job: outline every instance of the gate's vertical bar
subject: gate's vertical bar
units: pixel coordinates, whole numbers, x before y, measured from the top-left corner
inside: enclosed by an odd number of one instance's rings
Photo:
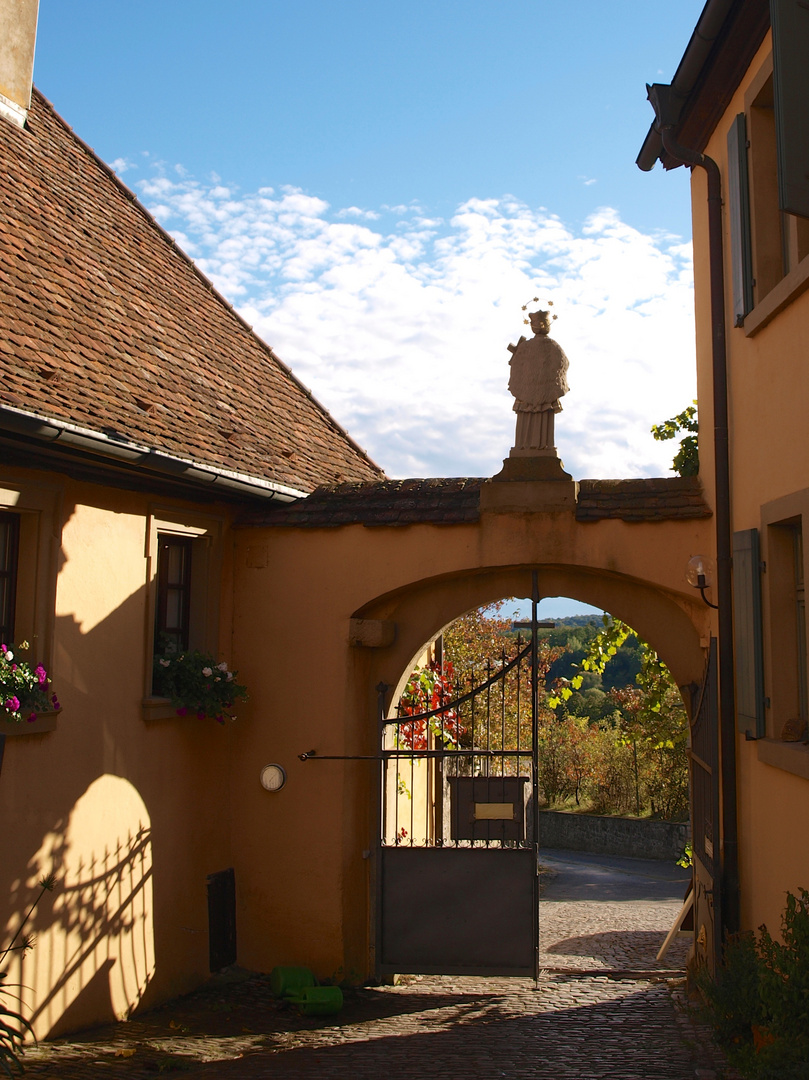
[[[531,659],[532,789],[533,858],[534,870],[532,879],[533,884],[534,979],[538,988],[539,980],[539,823],[540,819],[539,812],[538,778],[539,762],[538,733],[539,711],[538,623],[538,606],[539,600],[538,571],[534,570],[532,576]]]
[[[377,982],[381,982],[382,942],[383,859],[387,824],[387,769],[389,760],[384,754],[386,728],[385,699],[389,686],[381,680],[375,688],[377,695],[377,736],[376,751],[380,756],[377,790],[377,818],[376,825],[377,837],[372,849],[376,853],[373,888],[374,904],[374,927],[370,936],[374,949],[374,971]]]

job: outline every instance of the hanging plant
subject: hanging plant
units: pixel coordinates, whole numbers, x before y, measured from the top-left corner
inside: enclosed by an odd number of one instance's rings
[[[30,649],[27,641],[15,645],[0,643],[0,715],[5,721],[13,723],[34,722],[40,713],[54,710],[58,711],[61,707],[56,695],[47,693],[51,681],[42,663],[34,665],[19,658],[19,654]]]
[[[179,654],[169,653],[154,656],[154,690],[157,695],[169,698],[179,716],[194,712],[199,719],[211,718],[222,724],[226,719],[235,720],[235,715],[230,711],[236,701],[247,699],[247,688],[236,681],[236,673],[229,670],[226,662],[217,663],[213,655],[195,650]]]

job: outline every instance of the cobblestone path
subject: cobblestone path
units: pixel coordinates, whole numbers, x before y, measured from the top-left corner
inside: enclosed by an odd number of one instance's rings
[[[695,1025],[677,987],[667,981],[569,975],[543,975],[538,991],[530,980],[420,977],[402,986],[360,990],[349,995],[340,1018],[305,1019],[273,1002],[266,977],[254,976],[244,982],[215,986],[156,1010],[141,1019],[32,1049],[27,1056],[26,1076],[39,1080],[87,1080],[103,1076],[115,1080],[136,1080],[180,1071],[191,1080],[269,1080],[294,1078],[430,1080],[489,1080],[502,1077],[537,1080],[686,1080],[722,1076],[721,1063],[704,1030]]]
[[[680,906],[681,900],[542,900],[540,922],[542,975],[537,988],[531,980],[409,976],[400,986],[348,990],[344,1009],[337,1018],[305,1018],[272,999],[267,976],[239,974],[215,979],[203,990],[125,1022],[29,1049],[25,1056],[28,1080],[139,1080],[177,1072],[193,1080],[322,1080],[524,1080],[690,1080],[729,1077],[706,1029],[695,1021],[684,996],[682,972],[687,942],[677,941],[661,964],[655,955]]]

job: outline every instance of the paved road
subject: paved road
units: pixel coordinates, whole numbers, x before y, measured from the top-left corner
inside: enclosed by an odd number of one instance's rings
[[[540,907],[540,965],[547,970],[670,972],[684,969],[690,941],[686,938],[676,939],[662,962],[656,960],[657,953],[680,910],[690,873],[672,863],[549,849],[540,853],[542,896]]]
[[[675,862],[630,858],[563,850],[542,850],[540,854],[544,900],[556,902],[571,901],[682,901],[692,872],[677,866]]]

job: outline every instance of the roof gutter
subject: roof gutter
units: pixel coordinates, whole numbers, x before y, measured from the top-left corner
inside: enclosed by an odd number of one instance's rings
[[[139,470],[143,470],[182,480],[226,495],[241,494],[248,497],[287,503],[306,497],[308,493],[266,480],[176,457],[155,449],[135,444],[123,439],[76,426],[69,423],[41,416],[8,406],[0,406],[0,432],[25,436],[40,442],[90,453]]]
[[[646,88],[656,115],[655,125],[666,153],[679,163],[706,170],[708,185],[708,224],[712,342],[712,371],[715,479],[715,525],[717,565],[719,684],[719,743],[721,786],[722,839],[721,926],[726,934],[740,930],[740,910],[738,854],[735,688],[734,675],[733,603],[728,406],[721,174],[716,162],[705,154],[679,145],[673,131],[681,109],[677,92],[672,86],[656,84]]]
[[[701,75],[706,62],[735,0],[707,0],[684,54],[672,80],[671,89],[673,99],[677,104],[675,124],[687,99]],[[650,127],[636,161],[639,168],[644,171],[651,171],[657,160],[662,158],[664,144],[656,121]]]

